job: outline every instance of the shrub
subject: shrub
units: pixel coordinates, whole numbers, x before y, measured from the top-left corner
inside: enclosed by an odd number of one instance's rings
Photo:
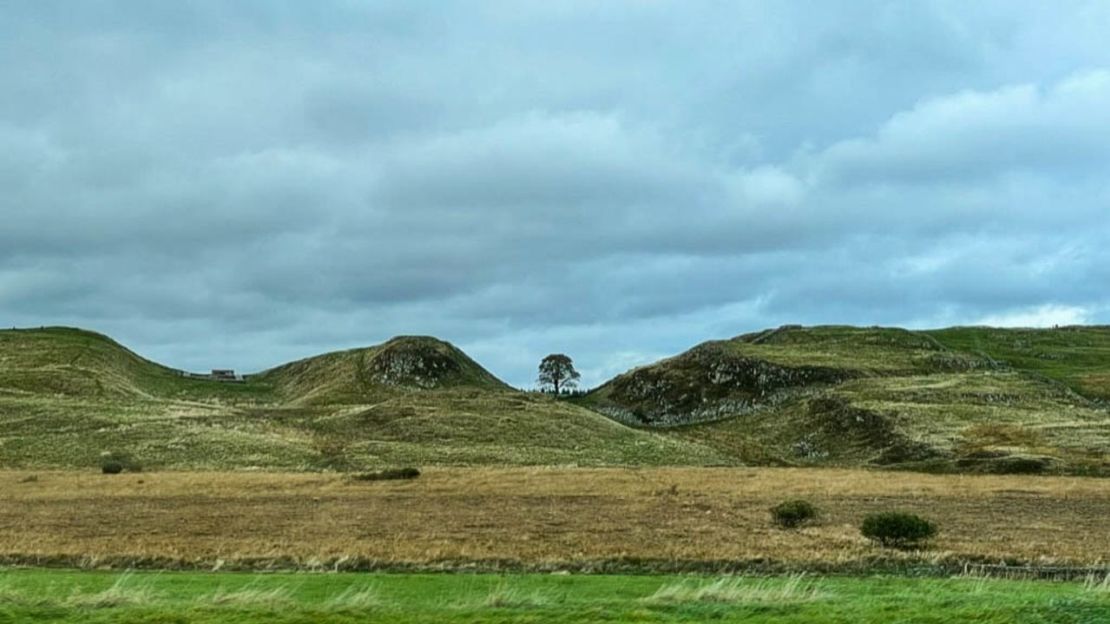
[[[812,504],[804,500],[791,500],[780,503],[770,510],[772,517],[776,524],[784,528],[795,528],[806,522],[816,519],[818,512],[817,508]]]
[[[899,512],[884,512],[867,516],[861,526],[861,532],[863,536],[886,547],[905,548],[915,547],[936,534],[938,530],[935,524],[917,515]]]
[[[403,468],[387,469],[374,472],[360,473],[352,475],[352,479],[359,481],[400,480],[418,478],[421,473],[417,468],[409,467]]]
[[[106,452],[101,454],[100,461],[100,465],[101,469],[104,474],[119,474],[126,470],[130,472],[141,472],[143,467],[129,455],[125,453],[115,452]]]

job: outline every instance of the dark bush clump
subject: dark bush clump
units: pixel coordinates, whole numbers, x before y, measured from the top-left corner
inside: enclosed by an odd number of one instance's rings
[[[809,521],[816,519],[818,512],[817,508],[812,504],[804,500],[790,500],[779,504],[771,509],[772,517],[776,524],[784,528],[795,528]]]
[[[867,516],[861,526],[861,532],[863,536],[886,547],[903,548],[917,547],[936,534],[938,530],[935,524],[914,514],[898,512],[884,512]]]
[[[103,474],[119,474],[126,470],[129,472],[142,472],[142,466],[127,453],[115,452],[107,452],[101,455],[100,462],[100,466]]]
[[[360,473],[352,475],[352,479],[359,481],[401,480],[408,479],[413,479],[419,477],[421,473],[418,469],[410,467],[405,468],[387,469],[374,472]]]

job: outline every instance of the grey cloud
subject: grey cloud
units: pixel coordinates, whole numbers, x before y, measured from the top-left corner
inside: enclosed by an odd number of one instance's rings
[[[550,350],[571,352],[590,382],[698,342],[786,322],[928,324],[1062,317],[1108,320],[1107,276],[1110,50],[1103,42],[1110,11],[1103,3],[922,2],[798,3],[625,2],[597,3],[442,2],[432,6],[390,3],[160,2],[8,3],[0,12],[0,177],[0,325],[66,323],[100,329],[173,366],[258,369],[328,349],[373,343],[399,333],[435,333],[466,347],[511,383],[529,384],[537,360]]]
[[[1010,86],[987,92],[967,91],[923,101],[911,110],[897,113],[881,126],[874,138],[849,140],[832,145],[818,159],[818,167],[833,178],[851,181],[936,183],[952,179],[980,178],[1014,170],[1072,176],[1079,174],[1101,173],[1110,151],[1110,110],[1105,106],[1110,97],[1110,70],[1082,72],[1042,89],[1033,83]]]

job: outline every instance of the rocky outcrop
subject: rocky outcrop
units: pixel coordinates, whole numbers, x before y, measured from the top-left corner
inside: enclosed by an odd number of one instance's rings
[[[388,342],[366,364],[367,373],[373,381],[384,385],[414,387],[429,389],[438,387],[461,375],[462,367],[449,345],[428,340],[402,339]]]
[[[657,426],[670,426],[717,420],[743,414],[793,397],[795,391],[842,382],[854,376],[849,371],[813,366],[790,367],[740,355],[723,343],[707,343],[659,364],[634,370],[618,377],[607,384],[605,405],[599,406],[599,411],[629,424]]]

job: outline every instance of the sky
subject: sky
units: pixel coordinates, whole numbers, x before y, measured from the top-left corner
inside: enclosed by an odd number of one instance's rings
[[[432,335],[451,341],[509,383],[531,387],[541,357],[559,351],[572,356],[587,386],[702,342],[789,323],[938,327],[967,324],[1019,326],[1110,322],[1110,2],[634,1],[197,2],[0,0],[0,326],[72,325],[106,333],[148,358],[179,368],[255,371],[320,352],[375,344],[398,334]]]

